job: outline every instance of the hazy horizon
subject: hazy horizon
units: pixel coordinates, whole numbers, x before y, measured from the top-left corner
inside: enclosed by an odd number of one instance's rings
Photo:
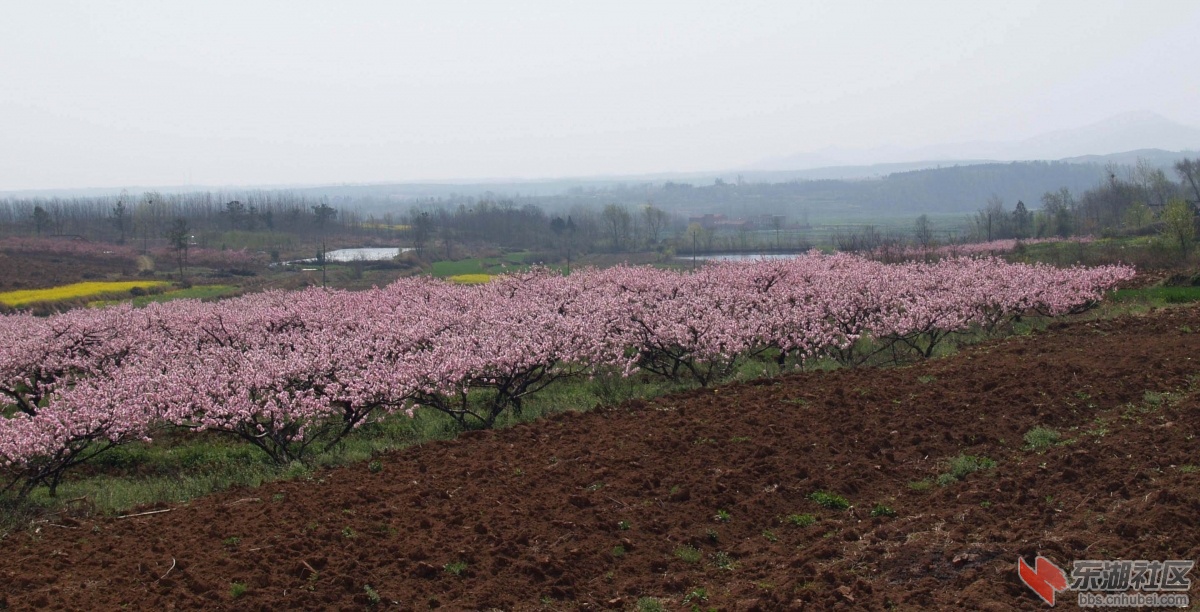
[[[992,6],[935,2],[878,3],[690,2],[571,4],[532,0],[508,4],[449,2],[417,7],[381,1],[341,4],[314,2],[55,2],[14,4],[0,30],[0,191],[146,185],[281,185],[609,176],[726,169],[823,149],[917,149],[961,142],[1008,142],[1086,125],[1123,113],[1148,111],[1190,126],[1200,126],[1200,81],[1186,77],[1200,69],[1200,4],[1192,2],[1015,2]]]

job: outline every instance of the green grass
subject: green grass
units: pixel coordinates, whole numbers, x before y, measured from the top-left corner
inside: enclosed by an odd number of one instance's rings
[[[658,599],[650,597],[640,597],[636,603],[636,608],[638,612],[666,612],[667,609]]]
[[[674,555],[678,558],[687,563],[699,563],[702,558],[702,553],[694,547],[689,545],[685,545],[678,548],[674,551]]]
[[[239,598],[245,594],[248,588],[245,583],[237,582],[232,582],[230,589],[230,594],[231,598],[235,599]]]
[[[1035,452],[1043,452],[1060,443],[1061,436],[1056,430],[1049,428],[1039,426],[1028,431],[1024,436],[1024,440],[1026,444],[1026,449]]]
[[[844,510],[850,508],[850,503],[846,498],[836,494],[823,491],[816,491],[808,496],[808,498],[822,507],[829,509],[840,510]]]
[[[130,301],[135,307],[143,307],[153,302],[165,302],[180,299],[214,299],[236,295],[242,290],[238,287],[233,285],[199,285],[185,289],[169,290],[162,293],[139,296],[126,300],[106,300],[89,302],[89,306],[96,307],[102,307]]]
[[[914,492],[924,492],[928,491],[932,488],[933,482],[928,479],[908,482],[907,487]]]
[[[897,514],[895,510],[889,506],[877,502],[873,507],[870,513],[870,516],[875,517],[889,517],[889,518],[897,516]]]
[[[437,277],[447,277],[474,274],[497,274],[525,267],[529,253],[525,252],[513,252],[500,257],[477,258],[435,261],[431,265],[432,274]]]
[[[715,553],[713,560],[714,566],[720,569],[728,570],[732,570],[735,568],[735,564],[731,556],[725,551]]]
[[[791,514],[785,520],[792,525],[799,527],[807,527],[817,523],[817,518],[811,514]]]
[[[948,472],[940,475],[937,480],[938,484],[944,486],[963,480],[969,475],[976,472],[991,469],[997,465],[995,461],[987,457],[966,455],[960,455],[949,460],[948,465]]]
[[[1113,300],[1118,303],[1141,303],[1158,306],[1163,306],[1173,304],[1183,304],[1200,302],[1200,286],[1190,287],[1174,287],[1160,286],[1135,289],[1124,289],[1116,291],[1113,296]]]

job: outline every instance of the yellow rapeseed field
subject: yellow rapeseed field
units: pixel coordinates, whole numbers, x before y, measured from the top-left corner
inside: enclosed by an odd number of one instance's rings
[[[21,290],[0,293],[0,303],[14,307],[39,302],[49,302],[81,298],[127,291],[135,287],[146,289],[170,284],[163,281],[136,281],[98,282],[84,282],[45,289]]]
[[[456,283],[463,284],[481,284],[490,282],[492,276],[488,274],[462,274],[449,277],[449,280]]]

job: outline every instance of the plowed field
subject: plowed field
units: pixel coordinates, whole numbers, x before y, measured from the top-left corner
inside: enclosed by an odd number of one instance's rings
[[[12,609],[431,609],[636,609],[639,598],[656,597],[666,609],[776,610],[797,609],[1045,609],[1044,605],[1016,576],[1017,559],[1044,555],[1066,568],[1075,559],[1198,559],[1200,550],[1200,311],[1192,307],[1106,321],[1057,324],[1045,332],[990,343],[913,367],[812,372],[665,397],[582,414],[569,413],[503,431],[479,432],[385,456],[377,473],[364,464],[317,473],[313,478],[215,494],[163,512],[125,518],[54,518],[34,531],[12,533],[0,545],[0,602]],[[961,455],[990,458],[996,465],[947,483],[951,459]],[[1029,449],[1023,436],[1038,426],[1055,429],[1061,440],[1043,451]],[[850,509],[826,509],[809,498],[816,490],[841,495]]]

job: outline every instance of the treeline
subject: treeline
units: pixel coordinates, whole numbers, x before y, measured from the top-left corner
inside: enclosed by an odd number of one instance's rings
[[[1194,240],[1197,204],[1200,200],[1200,160],[1183,158],[1173,165],[1176,182],[1162,169],[1140,162],[1132,168],[1111,166],[1106,169],[1106,177],[1096,185],[1077,194],[1065,186],[1044,192],[1034,208],[1019,199],[1011,210],[1003,198],[994,195],[973,217],[974,236],[980,240],[990,240],[1078,236],[1082,235],[1103,236],[1150,234],[1159,233],[1186,253]]]
[[[710,184],[698,185],[687,182],[628,183],[597,187],[574,187],[553,195],[507,196],[517,207],[532,204],[557,213],[583,204],[598,208],[608,204],[635,206],[649,202],[671,213],[682,215],[714,213],[745,217],[781,215],[798,220],[808,213],[817,217],[856,215],[864,216],[960,213],[971,214],[993,193],[1009,201],[1034,199],[1042,193],[1064,186],[1076,192],[1090,188],[1107,175],[1105,165],[1060,162],[1011,162],[948,167],[896,173],[874,179],[850,180],[798,180],[772,183],[717,179]],[[490,197],[483,196],[452,196],[435,200],[445,205],[454,206]]]
[[[12,198],[0,200],[0,235],[72,236],[94,241],[106,241],[120,244],[157,241],[163,238],[176,221],[184,220],[193,231],[275,231],[299,234],[318,234],[335,226],[342,227],[363,222],[353,212],[335,208],[327,200],[304,197],[284,191],[252,191],[231,194],[208,192],[177,194],[151,192],[135,195],[127,193],[111,196],[60,198]]]
[[[405,228],[404,237],[409,239],[419,253],[429,253],[448,259],[455,258],[457,246],[472,249],[489,245],[503,248],[540,250],[567,259],[582,254],[600,251],[617,252],[659,250],[669,247],[668,239],[677,236],[684,220],[648,203],[632,207],[614,204],[597,207],[578,204],[556,214],[547,213],[542,207],[528,203],[519,206],[512,199],[497,200],[480,200],[449,207],[435,200],[413,206],[408,213],[399,218]]]
[[[487,248],[535,250],[567,259],[589,252],[659,251],[663,254],[771,249],[790,250],[807,248],[810,224],[837,223],[841,227],[822,239],[847,250],[870,250],[882,243],[961,239],[923,217],[916,228],[865,227],[855,219],[962,212],[964,218],[973,213],[974,238],[988,240],[1016,237],[1063,236],[1152,229],[1173,199],[1200,198],[1195,161],[1184,159],[1166,170],[1144,161],[1133,167],[1059,162],[1021,162],[962,166],[898,173],[871,180],[827,180],[768,183],[717,180],[707,185],[671,182],[569,188],[554,195],[507,195],[491,193],[414,198],[385,191],[390,187],[330,188],[333,199],[316,190],[122,194],[99,197],[53,198],[11,198],[0,201],[0,236],[78,236],[88,240],[132,244],[145,250],[179,243],[183,234],[198,247],[274,249],[279,240],[262,234],[297,237],[296,247],[327,239],[343,245],[377,243],[412,245],[429,258],[454,259]]]

